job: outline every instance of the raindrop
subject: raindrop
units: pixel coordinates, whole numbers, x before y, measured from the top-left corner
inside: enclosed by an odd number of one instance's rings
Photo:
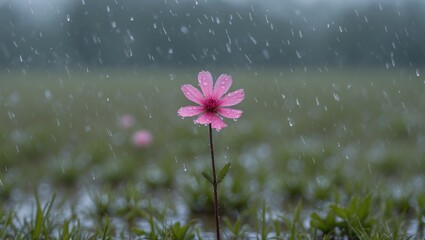
[[[15,114],[13,112],[9,112],[8,110],[8,115],[10,119],[14,119],[15,118]]]
[[[186,173],[187,171],[186,164],[183,164],[183,169]]]
[[[263,49],[263,51],[262,52],[265,59],[270,59],[270,55],[267,49]]]
[[[337,93],[333,93],[333,96],[336,102],[337,100],[339,102],[340,99],[338,94]]]
[[[110,129],[106,129],[107,135],[111,137],[113,136],[112,131]]]
[[[394,53],[392,51],[391,53],[391,58],[392,66],[395,67]]]
[[[299,52],[296,50],[295,49],[297,57],[300,59],[302,58],[301,54],[299,53],[301,52]]]
[[[175,74],[169,74],[170,80],[175,80],[175,76],[176,78]]]
[[[70,20],[70,16],[71,15],[67,14],[66,19],[69,23],[71,19]]]
[[[189,32],[189,28],[185,26],[182,26],[180,29],[180,31],[184,34],[188,34]]]
[[[287,117],[288,123],[290,127],[293,127],[295,124],[295,122],[293,118],[289,117]]]
[[[252,63],[252,61],[246,53],[245,55],[244,55],[247,60],[248,60],[251,65]]]
[[[253,43],[255,46],[257,44],[257,40],[250,34],[248,34],[248,35],[250,39]]]
[[[52,98],[52,94],[50,90],[45,90],[44,93],[45,98],[49,100]]]
[[[315,98],[316,102],[316,105],[319,106],[320,104],[318,97]]]
[[[419,69],[416,69],[416,76],[419,77],[420,75]]]

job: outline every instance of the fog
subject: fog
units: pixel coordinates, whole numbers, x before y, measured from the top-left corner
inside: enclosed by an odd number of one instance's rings
[[[78,1],[56,0],[25,0],[17,1],[7,0],[0,3],[0,66],[9,67],[59,67],[68,66],[85,68],[86,66],[171,65],[279,65],[377,65],[382,67],[409,66],[422,65],[425,61],[425,16],[425,1],[371,1],[361,0],[345,2],[333,0],[303,0],[299,1],[259,0],[244,1],[240,0],[226,1],[189,0],[157,1],[117,1],[84,0]]]

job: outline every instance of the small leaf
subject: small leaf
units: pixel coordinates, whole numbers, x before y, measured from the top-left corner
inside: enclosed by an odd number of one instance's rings
[[[334,205],[330,206],[331,210],[335,213],[335,215],[345,220],[347,220],[349,215],[347,210],[341,207],[335,206],[337,205]]]
[[[226,176],[230,167],[232,166],[230,165],[232,164],[228,163],[220,170],[218,177],[217,183],[220,183]]]
[[[206,180],[212,184],[213,184],[213,181],[211,177],[208,173],[204,172],[202,172],[202,174]]]

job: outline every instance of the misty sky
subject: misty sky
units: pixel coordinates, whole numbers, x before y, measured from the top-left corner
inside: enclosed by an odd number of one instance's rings
[[[0,7],[11,7],[26,18],[31,18],[42,23],[54,20],[59,17],[63,17],[66,12],[72,10],[72,8],[78,4],[85,4],[85,2],[91,0],[0,0]],[[276,14],[285,14],[285,12],[299,10],[296,8],[324,6],[321,11],[326,11],[339,9],[342,7],[360,7],[366,3],[371,4],[378,4],[381,2],[377,0],[352,0],[348,1],[334,0],[222,0],[223,3],[236,4],[236,5],[245,4],[261,5],[261,6],[269,9]],[[166,1],[185,2],[189,1],[194,3],[203,4],[211,2],[213,0],[163,0]],[[387,0],[383,2],[387,4],[390,2],[396,4],[400,2],[396,0]],[[118,3],[124,0],[117,0]]]

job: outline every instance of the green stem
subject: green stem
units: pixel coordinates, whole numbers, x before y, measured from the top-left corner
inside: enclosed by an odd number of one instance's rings
[[[210,148],[211,158],[213,177],[214,199],[214,208],[215,216],[216,230],[216,234],[217,240],[220,240],[220,226],[219,222],[220,218],[219,213],[219,206],[218,202],[217,183],[216,172],[215,168],[214,151],[212,133],[212,127],[210,123],[209,126],[209,132]]]

